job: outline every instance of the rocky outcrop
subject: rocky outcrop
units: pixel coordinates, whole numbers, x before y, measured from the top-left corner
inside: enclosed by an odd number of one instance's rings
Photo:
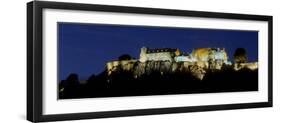
[[[177,72],[192,72],[192,75],[197,78],[202,80],[206,72],[202,66],[196,64],[196,62],[180,62],[160,61],[152,61],[142,62],[130,60],[126,61],[120,61],[119,63],[117,62],[107,63],[107,70],[109,77],[113,72],[124,71],[129,71],[133,73],[135,78],[137,78],[145,74],[148,75],[153,72],[159,72],[162,74]]]
[[[258,62],[252,62],[248,63],[235,63],[234,65],[234,69],[237,70],[237,71],[242,69],[245,68],[252,70],[254,70],[258,69]]]
[[[137,78],[143,75],[148,75],[152,73],[153,72],[158,72],[162,74],[179,72],[186,73],[192,73],[190,74],[201,81],[204,77],[206,73],[206,71],[212,71],[221,70],[224,65],[232,68],[235,70],[239,70],[244,68],[252,70],[254,70],[258,69],[258,64],[257,62],[251,63],[244,63],[231,65],[227,65],[223,63],[223,61],[218,60],[206,62],[201,61],[195,62],[177,62],[171,61],[151,61],[141,62],[137,60],[121,60],[123,61],[118,61],[108,62],[107,65],[107,72],[109,76],[114,72],[123,71],[128,71],[133,73],[135,78]]]

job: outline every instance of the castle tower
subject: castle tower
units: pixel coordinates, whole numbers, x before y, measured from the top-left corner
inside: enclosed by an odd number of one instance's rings
[[[147,57],[146,52],[147,54],[147,48],[146,47],[142,47],[141,49],[140,58],[139,57],[140,62],[146,62],[147,61]]]
[[[181,54],[180,50],[178,48],[175,52],[175,55],[178,56]]]

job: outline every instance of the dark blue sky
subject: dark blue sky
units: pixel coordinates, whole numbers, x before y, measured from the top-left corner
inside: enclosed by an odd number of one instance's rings
[[[194,48],[211,47],[224,47],[226,50],[231,61],[233,58],[233,54],[236,48],[245,48],[247,52],[249,61],[258,61],[258,31],[226,30],[205,29],[183,28],[160,27],[138,26],[114,25],[90,24],[68,23],[58,23],[59,57],[59,80],[65,79],[70,73],[77,73],[81,79],[87,79],[90,75],[95,74],[97,75],[105,69],[106,61],[117,60],[120,55],[125,54],[129,54],[135,58],[139,58],[140,48],[144,46],[151,48],[178,48],[182,51],[190,53]]]

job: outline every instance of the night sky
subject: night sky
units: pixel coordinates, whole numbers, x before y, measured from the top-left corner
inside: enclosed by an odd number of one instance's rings
[[[225,48],[230,59],[233,60],[233,54],[237,48],[246,48],[249,62],[258,60],[258,31],[225,30],[184,28],[159,27],[141,26],[115,25],[91,24],[67,23],[58,23],[58,45],[59,80],[65,79],[71,73],[77,73],[81,80],[86,80],[90,75],[94,74],[96,75],[104,71],[106,62],[113,60],[117,60],[122,54],[128,54],[135,58],[139,59],[140,48],[144,46],[151,48],[178,48],[182,51],[189,53],[191,53],[193,48],[216,47]]]

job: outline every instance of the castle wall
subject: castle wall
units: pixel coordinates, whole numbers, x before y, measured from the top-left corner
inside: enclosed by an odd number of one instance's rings
[[[199,48],[194,50],[193,49],[192,56],[193,57],[198,61],[208,61],[211,48]]]
[[[173,59],[170,52],[163,52],[159,53],[156,53],[146,54],[147,60],[150,61],[172,61]]]
[[[173,58],[175,59],[174,60],[177,62],[194,62],[197,60],[192,57],[188,56],[177,56]]]
[[[141,54],[140,56],[140,60],[141,62],[152,61],[168,61],[172,62],[173,60],[173,58],[170,52],[158,52],[160,53],[155,53]]]
[[[228,63],[228,57],[226,51],[223,49],[218,49],[220,48],[215,49],[209,48],[201,48],[193,50],[192,55],[192,57],[198,61],[203,61],[208,62],[210,60],[222,60],[224,63]]]

